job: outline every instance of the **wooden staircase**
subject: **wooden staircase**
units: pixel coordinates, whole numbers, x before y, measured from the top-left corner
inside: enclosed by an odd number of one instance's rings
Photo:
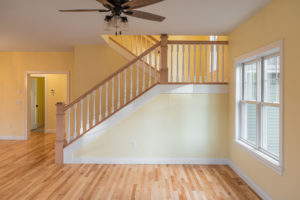
[[[57,103],[57,125],[55,149],[55,162],[59,164],[63,164],[63,150],[69,145],[73,143],[95,128],[144,94],[158,84],[226,84],[226,72],[224,60],[227,52],[227,41],[169,41],[167,35],[161,35],[161,42],[150,36],[121,36],[108,36],[110,40],[126,50],[133,56],[133,59],[128,63],[72,102],[68,106],[61,102]]]

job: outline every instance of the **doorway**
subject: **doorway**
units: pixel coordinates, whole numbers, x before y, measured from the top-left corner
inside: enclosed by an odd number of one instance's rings
[[[45,131],[45,76],[43,75],[31,75],[30,78],[30,112],[31,116],[30,121],[30,131],[33,132],[40,133],[44,133]]]
[[[27,103],[25,116],[26,118],[26,137],[27,139],[34,135],[48,133],[56,133],[56,103],[59,102],[69,103],[69,72],[55,72],[51,73],[47,72],[46,73],[40,72],[26,72],[26,99]]]

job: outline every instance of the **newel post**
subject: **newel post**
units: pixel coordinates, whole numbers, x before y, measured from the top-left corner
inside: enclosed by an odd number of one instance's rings
[[[160,83],[163,84],[167,84],[168,82],[168,42],[168,35],[166,34],[162,34],[161,37],[161,61],[160,78]]]
[[[56,105],[57,110],[56,119],[56,132],[55,151],[55,163],[58,164],[63,164],[63,149],[65,141],[64,139],[65,129],[65,115],[64,108],[65,104],[61,102],[58,102]]]

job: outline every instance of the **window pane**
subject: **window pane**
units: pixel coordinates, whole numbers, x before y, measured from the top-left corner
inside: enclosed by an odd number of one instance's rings
[[[245,113],[246,111],[245,120],[245,125],[244,134],[243,138],[248,141],[254,144],[256,144],[256,105],[254,104],[246,104],[245,107]]]
[[[255,101],[256,101],[256,82],[257,82],[256,75],[256,63],[251,63],[253,64],[245,64],[244,67],[244,100]]]
[[[277,103],[279,103],[280,82],[279,78],[280,76],[279,57],[280,56],[276,56],[274,57],[268,58],[264,60],[264,102]]]
[[[278,156],[279,156],[279,107],[264,106],[263,109],[263,135],[263,148],[268,151]]]

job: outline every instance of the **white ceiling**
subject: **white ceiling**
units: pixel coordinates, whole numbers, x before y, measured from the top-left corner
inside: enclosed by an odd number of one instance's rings
[[[83,44],[100,44],[104,42],[100,35],[109,33],[104,31],[103,22],[105,13],[61,13],[57,11],[61,9],[94,8],[104,8],[95,0],[0,0],[0,51],[71,51],[74,45]],[[167,0],[157,4],[139,9],[140,10],[155,13],[166,17],[165,21],[161,23],[148,21],[129,17],[129,32],[126,34],[158,34],[165,33],[173,35],[208,35],[212,34],[225,35],[229,33],[237,26],[268,4],[272,0]]]

